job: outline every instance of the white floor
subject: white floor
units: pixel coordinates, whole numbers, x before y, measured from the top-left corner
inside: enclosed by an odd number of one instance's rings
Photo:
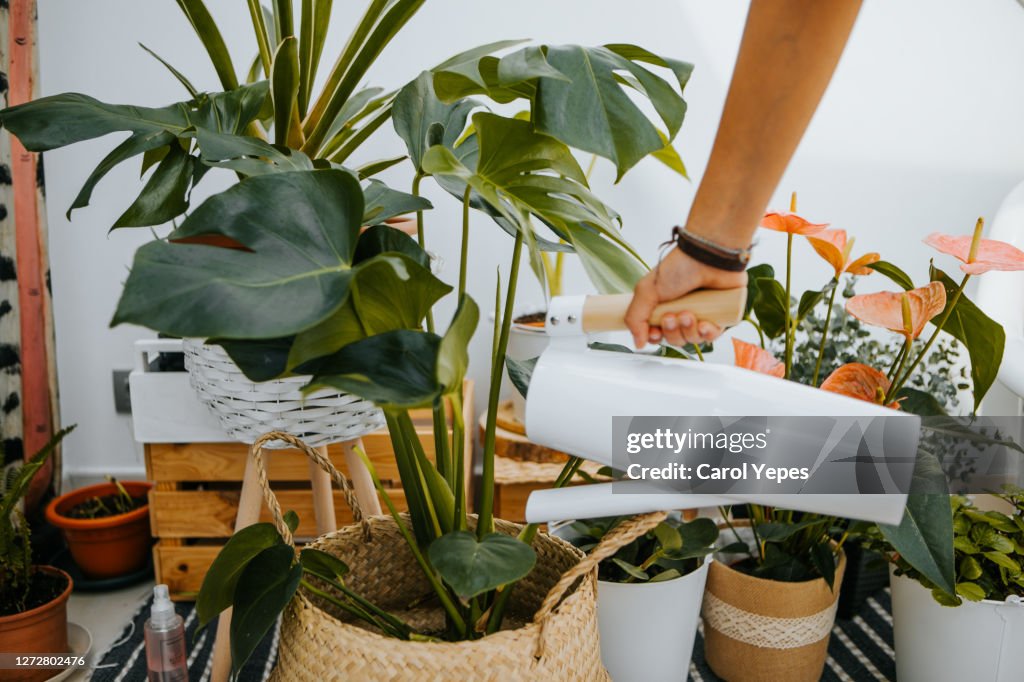
[[[152,591],[153,581],[148,581],[134,586],[111,592],[95,593],[73,593],[68,604],[68,620],[85,628],[91,633],[93,643],[87,662],[89,667],[75,673],[66,679],[70,682],[84,682],[89,679],[93,666],[99,663],[99,659],[120,634],[122,629],[140,605]]]

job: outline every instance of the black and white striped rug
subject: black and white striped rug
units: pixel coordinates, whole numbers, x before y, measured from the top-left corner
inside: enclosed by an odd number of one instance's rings
[[[890,594],[887,588],[870,596],[857,615],[850,619],[838,619],[832,633],[827,662],[822,678],[823,682],[895,681],[895,669]],[[146,666],[142,628],[150,609],[151,599],[137,611],[117,642],[105,653],[91,678],[92,682],[145,682]],[[212,647],[216,625],[215,621],[194,640],[197,624],[193,603],[177,603],[176,608],[186,621],[186,640],[189,644],[189,679],[193,682],[209,682]],[[240,675],[239,682],[261,682],[267,679],[276,661],[278,634],[276,627],[258,647]],[[703,652],[703,639],[699,631],[689,672],[690,682],[712,682],[720,679],[706,665]]]

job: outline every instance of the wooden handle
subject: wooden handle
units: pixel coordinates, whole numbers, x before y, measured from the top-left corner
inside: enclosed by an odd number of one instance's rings
[[[659,325],[664,314],[685,311],[693,313],[699,320],[707,320],[723,328],[737,325],[743,319],[747,292],[745,287],[719,290],[705,289],[693,292],[678,299],[660,304],[654,309],[649,321],[653,325]],[[588,296],[584,304],[582,325],[585,332],[592,333],[625,329],[624,315],[632,299],[632,293],[619,295]]]

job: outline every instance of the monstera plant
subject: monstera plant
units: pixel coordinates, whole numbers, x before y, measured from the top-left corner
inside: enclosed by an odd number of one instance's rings
[[[529,573],[535,561],[530,543],[538,528],[526,527],[517,539],[494,532],[494,416],[522,254],[540,278],[545,251],[577,252],[595,285],[603,291],[628,291],[645,267],[621,236],[618,215],[592,192],[574,152],[600,156],[613,163],[619,178],[648,155],[681,169],[671,145],[687,110],[682,94],[692,67],[628,44],[587,47],[496,43],[469,50],[419,74],[397,92],[358,87],[375,59],[424,3],[410,0],[371,0],[317,94],[313,93],[332,3],[303,0],[297,22],[291,0],[275,0],[270,11],[248,0],[258,51],[245,84],[241,83],[216,26],[201,0],[177,0],[215,65],[224,92],[200,93],[183,74],[169,67],[190,94],[188,100],[159,109],[107,104],[77,93],[56,95],[1,111],[0,122],[31,151],[44,151],[115,132],[129,134],[93,171],[71,209],[87,206],[92,189],[113,166],[137,156],[150,177],[114,228],[175,223],[172,232],[139,248],[112,323],[136,323],[166,334],[202,338],[221,345],[253,381],[293,374],[310,376],[309,388],[332,387],[374,401],[385,413],[408,506],[407,518],[386,501],[448,620],[444,633],[422,633],[345,590],[343,566],[322,557],[287,555],[275,530],[260,526],[228,544],[213,567],[198,601],[203,623],[233,603],[237,606],[232,624],[236,669],[303,581],[303,572],[330,582],[344,596],[338,607],[402,639],[474,639],[499,630],[514,583]],[[478,522],[473,525],[466,502],[460,392],[480,311],[466,290],[472,211],[480,212],[511,237],[512,267],[499,282]],[[419,196],[422,182],[430,177],[464,207],[458,287],[445,284],[429,269],[423,213],[432,206]],[[351,166],[355,151],[390,118],[408,156]],[[435,459],[428,457],[414,431],[409,409],[430,406],[439,425],[451,418],[454,434],[435,428]],[[234,172],[239,182],[191,208],[192,191],[212,167]],[[407,158],[412,168],[409,194],[392,189],[370,176]],[[457,311],[443,334],[435,328],[431,308],[455,288]],[[383,224],[386,218],[417,212],[418,240]],[[496,113],[504,105],[517,110],[511,117]]]

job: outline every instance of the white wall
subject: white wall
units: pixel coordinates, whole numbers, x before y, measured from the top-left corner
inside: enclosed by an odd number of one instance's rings
[[[858,238],[858,250],[877,250],[919,278],[925,275],[929,253],[919,240],[930,231],[968,232],[979,214],[991,216],[1002,196],[1024,176],[1024,90],[1024,10],[1012,0],[868,0],[835,79],[772,204],[785,207],[789,190],[799,190],[802,213],[847,229]],[[125,163],[100,184],[89,208],[76,212],[70,225],[63,214],[88,173],[116,141],[113,137],[46,154],[50,236],[63,422],[80,424],[66,444],[65,468],[79,474],[143,469],[127,417],[114,415],[110,370],[130,367],[132,340],[151,334],[139,328],[106,328],[134,249],[150,237],[147,231],[122,230],[107,237],[107,229],[140,189],[137,166]],[[699,179],[709,154],[748,4],[740,0],[644,0],[581,0],[494,2],[431,0],[376,66],[371,82],[394,87],[460,49],[498,39],[530,37],[544,42],[636,42],[658,52],[692,61],[697,66],[686,96],[691,106],[678,143],[693,178]],[[42,83],[43,94],[77,90],[107,101],[159,105],[186,98],[179,85],[135,44],[143,41],[206,89],[217,89],[216,77],[174,1],[39,0]],[[614,188],[610,165],[601,163],[593,185],[624,217],[626,234],[651,261],[671,225],[683,221],[696,188],[652,162],[644,162]],[[507,269],[510,241],[483,218],[474,223],[470,288],[485,309],[493,294],[495,266]],[[445,257],[449,280],[457,260],[458,207],[445,195],[429,190],[438,207],[428,218],[429,247]],[[209,0],[240,70],[255,51],[244,3]],[[807,247],[799,245],[797,287],[821,285],[829,272]],[[474,340],[472,375],[484,383],[489,335],[484,324]],[[783,238],[765,233],[756,257],[781,267]],[[401,142],[387,129],[368,149],[365,161],[399,151]],[[341,23],[348,25],[358,3],[334,3]],[[569,291],[584,291],[587,285],[578,267],[569,271]],[[540,290],[525,272],[521,300],[536,299]],[[329,42],[327,62],[344,37],[339,25]],[[204,180],[204,196],[231,180]],[[865,282],[864,290],[886,285],[878,275]],[[389,173],[388,181],[408,180],[405,171]]]

